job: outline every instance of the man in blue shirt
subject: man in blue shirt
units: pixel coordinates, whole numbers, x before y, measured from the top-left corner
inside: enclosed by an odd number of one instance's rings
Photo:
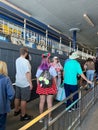
[[[76,92],[78,89],[78,81],[77,76],[80,75],[83,79],[87,81],[87,83],[92,84],[92,82],[87,79],[83,73],[82,70],[80,63],[76,60],[74,60],[80,57],[78,56],[77,52],[71,52],[69,56],[69,59],[66,60],[64,66],[64,86],[66,97],[70,96],[70,94]],[[73,102],[78,99],[78,93],[74,95],[73,98]],[[69,99],[67,102],[67,108],[70,104],[71,106],[72,101]]]

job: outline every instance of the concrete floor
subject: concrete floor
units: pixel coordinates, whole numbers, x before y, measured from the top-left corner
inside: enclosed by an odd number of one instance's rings
[[[21,123],[20,119],[20,115],[15,117],[14,115],[13,117],[14,111],[13,109],[8,115],[7,122],[7,126],[6,130],[17,130],[28,122],[30,121],[22,121]],[[38,111],[39,105],[38,107],[39,102],[39,99],[39,98],[32,101],[27,104],[27,113],[35,118],[35,117],[39,115],[39,109]],[[39,126],[38,124],[35,130],[40,130],[41,125],[39,122]]]
[[[94,106],[93,104],[93,106],[88,113],[81,125],[81,126],[78,127],[77,130],[98,130],[98,100]]]
[[[28,122],[30,121],[22,121],[21,123],[20,118],[20,116],[15,116],[17,117],[13,116],[14,112],[14,110],[12,110],[8,115],[7,122],[7,126],[6,130],[17,130],[23,126]],[[29,102],[27,105],[27,113],[32,116],[34,117],[32,119],[38,116],[39,114],[39,98],[38,98],[34,100]],[[44,123],[38,123],[40,122],[36,123],[35,125],[28,129],[29,130],[41,130],[42,126],[43,128]],[[65,109],[66,105],[64,104],[59,107],[61,108],[59,108],[55,111],[54,111],[52,115],[55,116],[63,110]],[[58,101],[54,101],[54,104],[58,103]],[[46,104],[45,107],[46,109]]]

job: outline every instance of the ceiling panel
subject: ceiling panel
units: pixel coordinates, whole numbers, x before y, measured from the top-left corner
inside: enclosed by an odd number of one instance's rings
[[[61,0],[7,0],[10,2],[16,5],[26,11],[32,14],[32,17],[37,18],[35,19],[39,20],[47,25],[49,24],[50,25],[61,31],[64,34],[70,37],[72,37],[72,32],[69,32],[69,29],[73,27],[81,29],[80,30],[80,32],[78,32],[77,37],[77,41],[80,43],[85,44],[88,46],[92,47],[94,49],[97,45],[98,47],[98,35],[96,35],[96,34],[98,30],[98,11],[97,13],[98,7],[98,0]],[[95,25],[94,27],[90,26],[85,20],[83,17],[84,12],[85,14],[86,12],[91,19]]]

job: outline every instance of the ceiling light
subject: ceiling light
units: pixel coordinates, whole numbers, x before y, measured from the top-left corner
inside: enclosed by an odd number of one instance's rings
[[[78,28],[73,28],[69,29],[69,31],[80,31],[80,29]]]
[[[90,26],[91,25],[93,27],[94,27],[94,23],[92,21],[88,16],[89,15],[85,14],[83,16]]]
[[[5,0],[0,0],[0,2],[1,2],[13,8],[26,15],[29,17],[33,16],[31,14],[26,12],[18,7],[9,2]]]
[[[47,25],[49,28],[60,34],[61,34],[61,32],[50,25]]]

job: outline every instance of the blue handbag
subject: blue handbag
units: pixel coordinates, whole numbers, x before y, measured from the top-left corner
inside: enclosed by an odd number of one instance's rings
[[[56,100],[61,101],[63,101],[66,97],[64,88],[64,84],[63,82],[60,86],[59,88],[58,86],[58,91],[56,96]]]

